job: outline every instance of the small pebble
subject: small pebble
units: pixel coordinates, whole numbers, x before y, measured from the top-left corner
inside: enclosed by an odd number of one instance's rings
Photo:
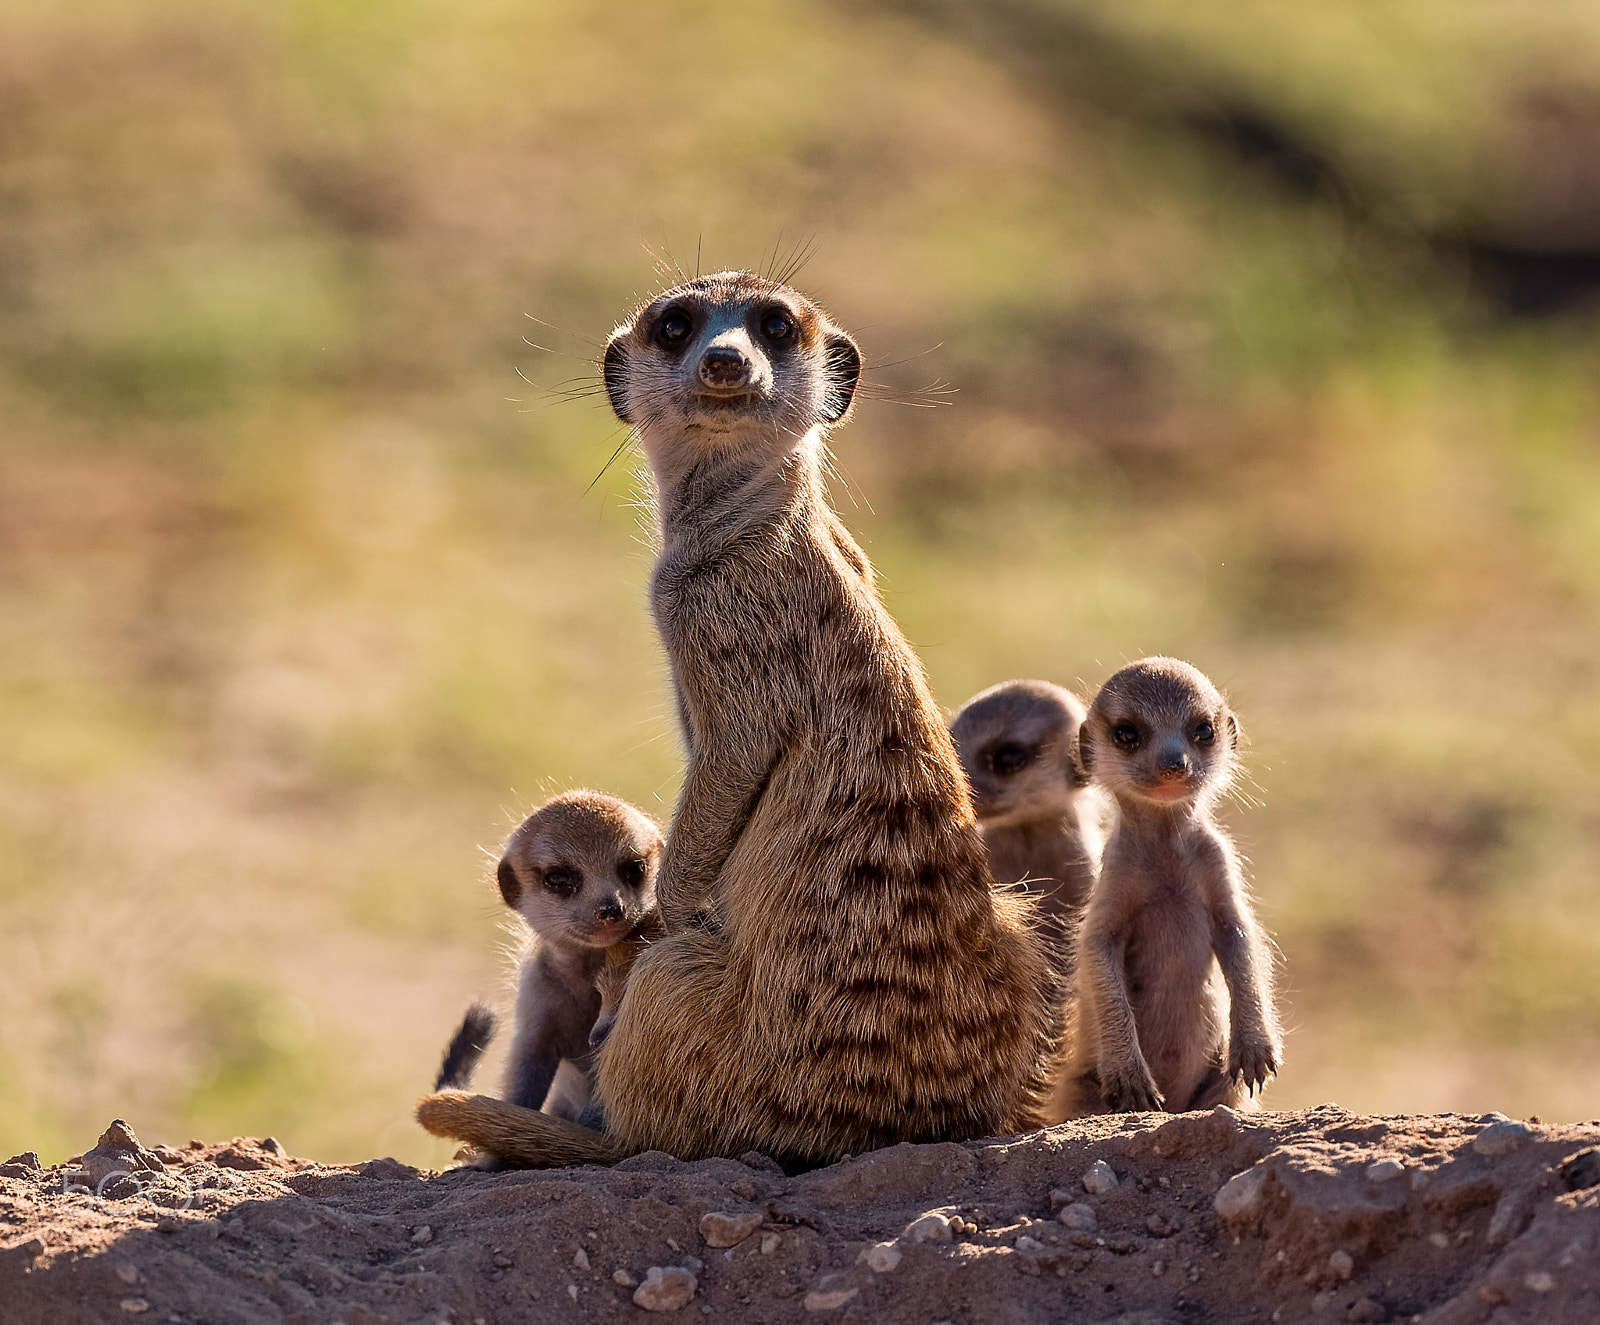
[[[1242,1216],[1253,1210],[1259,1202],[1266,1178],[1266,1172],[1259,1168],[1253,1168],[1236,1175],[1223,1184],[1213,1199],[1213,1207],[1216,1213],[1226,1219]]]
[[[747,1201],[755,1199],[756,1189],[752,1183],[742,1180],[731,1184],[730,1189],[733,1194]]]
[[[171,1216],[160,1217],[156,1225],[157,1231],[164,1234],[171,1234],[180,1231],[184,1222]]]
[[[760,1251],[762,1255],[770,1256],[778,1250],[781,1244],[781,1235],[776,1232],[770,1232],[762,1236],[760,1247]]]
[[[425,1224],[416,1227],[411,1234],[411,1242],[416,1245],[425,1245],[433,1241],[433,1234],[431,1226]]]
[[[849,1286],[845,1273],[825,1275],[805,1297],[804,1306],[808,1312],[832,1311],[842,1307],[859,1295],[859,1288]]]
[[[286,1156],[287,1152],[284,1146],[274,1137],[269,1136],[260,1141],[260,1148],[278,1156]]]
[[[1391,1157],[1378,1160],[1368,1166],[1366,1170],[1367,1181],[1377,1183],[1387,1182],[1402,1176],[1405,1171],[1404,1163]]]
[[[502,1269],[506,1269],[511,1267],[513,1263],[512,1258],[502,1253],[495,1253],[492,1258],[492,1262],[495,1267]]]
[[[130,1297],[120,1300],[119,1305],[121,1310],[130,1314],[141,1314],[149,1310],[150,1304],[147,1300],[141,1297]]]
[[[1176,1219],[1158,1213],[1154,1213],[1147,1217],[1145,1228],[1153,1236],[1159,1238],[1171,1237],[1178,1232],[1181,1226]]]
[[[878,1274],[894,1272],[900,1264],[904,1254],[895,1243],[877,1243],[865,1248],[858,1258],[860,1262],[866,1264],[870,1270]]]
[[[1431,1245],[1438,1249],[1446,1249],[1449,1245],[1449,1238],[1447,1234],[1441,1231],[1436,1231],[1428,1235],[1428,1240]]]
[[[669,1267],[652,1266],[647,1269],[645,1279],[636,1289],[633,1295],[633,1302],[645,1310],[656,1311],[679,1310],[691,1301],[697,1288],[697,1280],[689,1270],[679,1266]]]
[[[1171,1181],[1169,1177],[1165,1176],[1158,1177],[1158,1185],[1161,1189],[1166,1190],[1170,1189],[1171,1185]]]
[[[638,1281],[626,1268],[618,1268],[613,1272],[612,1277],[613,1282],[622,1287],[631,1289],[638,1286]]]
[[[573,1259],[573,1264],[578,1268],[588,1271],[591,1267],[590,1259],[585,1248],[579,1247],[576,1252]]]
[[[117,1278],[123,1283],[130,1286],[137,1285],[141,1279],[140,1271],[133,1265],[124,1263],[116,1268],[115,1273]]]
[[[1085,1203],[1077,1202],[1067,1205],[1060,1210],[1058,1217],[1061,1223],[1070,1229],[1090,1233],[1098,1232],[1098,1221],[1094,1209]]]
[[[1096,1160],[1083,1175],[1081,1180],[1083,1188],[1092,1194],[1101,1194],[1116,1189],[1119,1184],[1115,1172],[1104,1160]]]
[[[33,1151],[25,1151],[15,1155],[6,1161],[6,1166],[16,1166],[24,1170],[35,1171],[41,1169],[41,1162],[37,1153]]]
[[[1027,1235],[1019,1235],[1015,1240],[1014,1244],[1015,1250],[1026,1256],[1035,1257],[1046,1254],[1046,1247],[1042,1242]]]
[[[1078,1199],[1076,1193],[1065,1189],[1052,1189],[1049,1195],[1051,1211],[1057,1211],[1063,1207],[1076,1203]]]
[[[736,1246],[752,1234],[761,1224],[763,1216],[759,1211],[708,1212],[699,1220],[699,1231],[706,1244],[715,1248],[724,1248]]]
[[[1353,1273],[1354,1263],[1352,1256],[1342,1249],[1338,1249],[1330,1254],[1328,1261],[1328,1270],[1341,1280],[1348,1280]]]
[[[1533,1138],[1533,1131],[1526,1124],[1508,1120],[1493,1123],[1486,1127],[1473,1139],[1473,1150],[1477,1155],[1495,1156],[1514,1152]]]
[[[1534,1271],[1527,1274],[1523,1281],[1525,1286],[1533,1292],[1541,1294],[1548,1293],[1554,1289],[1555,1283],[1553,1276],[1545,1271]]]
[[[1382,1305],[1370,1297],[1363,1296],[1350,1305],[1346,1313],[1346,1320],[1358,1325],[1370,1325],[1387,1320],[1387,1312]]]
[[[915,1243],[930,1242],[947,1242],[952,1240],[952,1233],[949,1219],[940,1212],[931,1212],[912,1221],[906,1226],[903,1235],[907,1240]]]
[[[1157,1260],[1152,1264],[1151,1271],[1153,1277],[1159,1278],[1164,1275],[1166,1268],[1165,1262],[1161,1260]]]

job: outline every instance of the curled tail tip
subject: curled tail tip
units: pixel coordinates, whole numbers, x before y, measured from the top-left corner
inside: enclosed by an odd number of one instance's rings
[[[469,1085],[476,1066],[492,1040],[496,1027],[496,1016],[488,1006],[480,1002],[473,1004],[468,1008],[458,1029],[447,1047],[435,1084],[436,1091],[464,1088]]]

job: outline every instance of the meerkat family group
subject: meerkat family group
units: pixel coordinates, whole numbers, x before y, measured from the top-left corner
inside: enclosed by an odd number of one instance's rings
[[[739,271],[689,280],[650,301],[610,337],[600,368],[615,414],[634,430],[653,476],[661,539],[649,602],[666,653],[688,768],[668,832],[630,805],[587,790],[556,797],[513,833],[496,872],[502,897],[528,924],[504,1099],[463,1089],[494,1028],[486,1008],[471,1008],[418,1115],[424,1126],[510,1166],[553,1167],[661,1150],[685,1159],[758,1151],[800,1169],[886,1145],[1009,1134],[1093,1112],[1248,1104],[1282,1059],[1269,943],[1254,918],[1235,849],[1211,814],[1236,769],[1240,727],[1219,692],[1192,666],[1151,658],[1119,670],[1089,704],[1045,681],[1011,681],[975,696],[946,727],[918,659],[883,606],[870,564],[827,501],[824,485],[825,434],[849,414],[862,368],[858,347],[818,306],[788,286]]]

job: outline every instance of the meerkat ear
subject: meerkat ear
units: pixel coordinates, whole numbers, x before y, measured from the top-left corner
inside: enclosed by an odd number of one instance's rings
[[[604,352],[601,368],[606,391],[613,411],[623,423],[633,425],[627,409],[626,374],[629,357],[623,343],[630,329],[621,329],[611,337]]]
[[[822,408],[823,422],[838,423],[849,413],[859,380],[862,364],[859,350],[854,341],[846,334],[835,330],[828,333],[824,360],[828,381],[828,392]]]
[[[1244,734],[1240,725],[1232,712],[1227,711],[1225,717],[1230,748],[1237,750],[1244,738]]]
[[[508,857],[502,857],[497,868],[497,880],[500,892],[507,906],[516,909],[520,898],[521,886]]]
[[[1091,781],[1086,766],[1083,740],[1084,728],[1080,727],[1076,738],[1067,742],[1064,754],[1065,771],[1070,785],[1075,789],[1087,788]]]
[[[1077,744],[1077,757],[1075,761],[1075,772],[1087,783],[1091,780],[1092,766],[1092,745],[1088,724],[1086,723],[1079,729]]]

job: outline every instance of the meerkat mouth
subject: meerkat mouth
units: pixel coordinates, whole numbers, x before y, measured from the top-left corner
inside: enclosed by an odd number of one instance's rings
[[[1138,788],[1141,794],[1152,801],[1171,803],[1190,798],[1196,789],[1194,785],[1186,782],[1142,786]]]

